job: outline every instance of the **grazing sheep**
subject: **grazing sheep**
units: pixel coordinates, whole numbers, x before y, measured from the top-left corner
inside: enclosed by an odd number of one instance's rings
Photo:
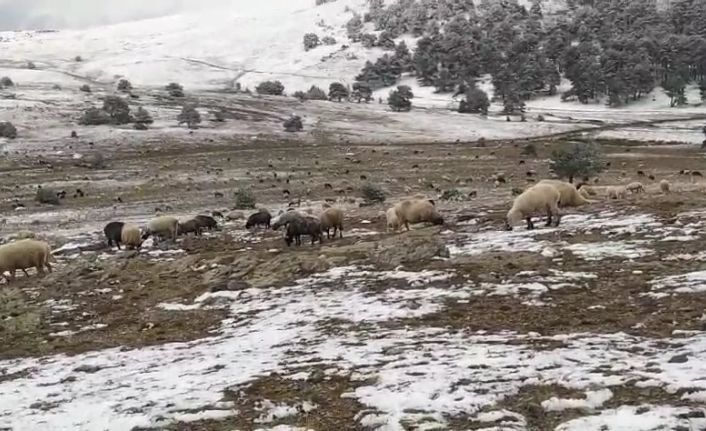
[[[311,244],[314,245],[317,240],[321,243],[323,243],[323,238],[320,220],[313,217],[302,217],[300,218],[295,218],[288,223],[285,237],[285,241],[288,247],[294,242],[299,246],[301,246],[301,235],[309,235],[311,238]]]
[[[580,195],[584,198],[584,199],[589,200],[591,195],[590,194],[586,189],[585,187],[578,190]]]
[[[127,247],[133,249],[139,249],[141,246],[143,241],[142,238],[142,234],[140,229],[137,225],[133,224],[123,224],[121,231],[121,242]]]
[[[218,224],[214,217],[209,216],[205,215],[197,215],[194,219],[198,224],[201,229],[206,229],[210,231],[214,229],[218,229]]]
[[[200,236],[202,227],[200,223],[195,219],[191,219],[184,222],[180,222],[178,226],[178,235],[187,235],[190,233],[194,233],[195,236]]]
[[[507,213],[505,225],[506,230],[510,230],[523,219],[527,221],[527,230],[534,229],[534,225],[532,221],[532,216],[538,213],[546,212],[547,216],[547,226],[551,226],[553,217],[555,220],[555,226],[559,225],[561,219],[561,215],[559,209],[560,193],[557,188],[549,184],[538,183],[528,189],[515,199],[511,208]]]
[[[277,230],[281,227],[286,226],[293,221],[301,219],[306,217],[297,211],[292,210],[288,210],[287,212],[278,216],[274,224],[272,224],[272,229]]]
[[[427,222],[437,225],[442,225],[444,221],[443,217],[439,214],[434,205],[431,201],[423,199],[409,199],[398,203],[394,206],[397,217],[401,226],[403,224],[408,232],[410,230],[409,225],[410,223],[414,224],[416,223]]]
[[[261,210],[256,213],[252,214],[248,219],[245,226],[247,230],[253,227],[260,226],[264,226],[266,230],[269,229],[271,225],[270,224],[272,217],[270,213],[266,210]]]
[[[521,188],[517,187],[513,187],[511,190],[512,197],[513,196],[517,196],[521,194],[524,190]]]
[[[400,229],[401,225],[398,218],[396,213],[396,209],[393,207],[386,210],[386,215],[387,229],[395,232]]]
[[[592,203],[579,193],[577,189],[573,184],[559,180],[544,179],[536,184],[544,184],[549,185],[557,189],[560,194],[559,207],[575,207],[590,203]]]
[[[632,182],[628,184],[625,188],[632,193],[641,193],[645,191],[644,186],[641,182]]]
[[[609,199],[623,199],[627,197],[627,190],[625,186],[610,186],[606,188],[607,194],[607,195]]]
[[[332,228],[334,229],[333,236],[335,239],[337,231],[339,233],[339,237],[342,238],[343,228],[343,224],[344,214],[342,210],[335,208],[329,208],[323,212],[320,217],[321,225],[322,232],[325,231],[328,239],[331,239],[330,230]]]
[[[660,190],[665,194],[669,193],[670,191],[670,183],[668,180],[664,179],[662,179],[659,184],[660,186]]]
[[[0,275],[4,277],[8,283],[14,280],[16,270],[21,269],[28,276],[26,269],[35,267],[38,273],[43,275],[45,267],[50,273],[52,270],[50,263],[52,258],[50,245],[45,242],[32,239],[24,239],[0,246]],[[9,277],[4,274],[9,271]]]
[[[639,170],[636,172],[639,177],[644,177],[645,175],[644,171],[640,170]]]
[[[178,230],[179,221],[175,218],[170,216],[161,216],[150,221],[147,229],[143,235],[143,239],[145,239],[152,235],[154,235],[165,238],[170,238],[176,241]]]
[[[108,247],[113,247],[114,242],[118,249],[120,249],[120,245],[122,241],[122,229],[125,223],[121,222],[109,222],[104,228],[104,233],[108,242]]]

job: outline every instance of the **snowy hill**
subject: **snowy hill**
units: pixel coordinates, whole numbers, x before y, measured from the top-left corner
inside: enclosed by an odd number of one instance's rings
[[[162,86],[171,81],[177,81],[192,89],[223,88],[238,80],[245,87],[252,87],[262,80],[273,78],[281,80],[289,92],[307,88],[313,83],[329,82],[333,80],[351,82],[366,60],[375,60],[382,52],[377,49],[364,49],[358,44],[349,48],[344,25],[352,15],[350,11],[364,11],[365,0],[342,0],[317,6],[313,0],[266,0],[255,2],[239,0],[228,7],[208,9],[198,13],[188,13],[85,30],[46,33],[16,32],[0,34],[0,53],[6,64],[19,65],[31,60],[40,68],[67,72],[106,84],[114,83],[117,77],[126,77],[138,85]],[[303,34],[315,31],[320,37],[329,36],[336,38],[336,44],[305,51],[302,42]],[[76,56],[82,56],[83,62],[73,61]]]

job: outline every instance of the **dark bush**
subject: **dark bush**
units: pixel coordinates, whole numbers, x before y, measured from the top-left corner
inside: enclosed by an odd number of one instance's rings
[[[15,126],[11,123],[9,122],[0,122],[0,138],[15,139],[17,136],[17,130]]]
[[[111,123],[111,119],[109,115],[105,112],[95,107],[91,107],[84,111],[82,117],[78,120],[79,124],[84,125],[103,125]]]
[[[112,123],[118,125],[130,123],[134,120],[130,114],[130,108],[125,100],[118,96],[107,96],[104,100],[103,111],[109,115]]]
[[[91,87],[89,85],[85,84],[78,89],[82,92],[89,93],[91,93],[92,92]]]
[[[179,125],[186,124],[189,129],[196,129],[201,122],[201,118],[199,113],[194,106],[190,105],[185,105],[180,113],[177,118]]]
[[[171,97],[183,97],[185,96],[183,86],[177,83],[171,82],[173,83],[168,84],[165,88]]]
[[[284,85],[279,81],[264,81],[259,84],[256,88],[256,93],[264,95],[270,95],[281,96],[285,89]]]
[[[361,191],[362,196],[367,202],[372,203],[381,203],[385,201],[386,197],[384,192],[380,186],[371,183],[367,183],[362,186]]]
[[[118,82],[117,86],[117,90],[123,92],[127,92],[131,91],[133,87],[132,86],[130,82],[126,79],[122,79]]]
[[[290,132],[299,132],[303,130],[303,122],[299,116],[294,115],[286,120],[283,124],[285,131]]]

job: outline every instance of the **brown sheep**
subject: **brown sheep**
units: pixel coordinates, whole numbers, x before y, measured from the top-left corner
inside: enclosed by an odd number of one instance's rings
[[[560,194],[559,207],[575,207],[590,203],[592,203],[580,194],[574,185],[570,183],[558,180],[545,179],[536,184],[546,184],[555,187]]]
[[[330,230],[333,227],[333,238],[335,238],[337,231],[341,239],[343,236],[343,223],[344,215],[343,211],[337,208],[329,208],[323,212],[320,217],[322,233],[325,231],[328,239],[331,239]]]
[[[0,274],[9,282],[14,281],[16,269],[21,269],[28,276],[26,269],[31,267],[35,267],[39,274],[44,274],[44,267],[51,273],[52,269],[50,263],[52,258],[50,245],[45,242],[32,239],[24,239],[0,246]],[[4,272],[9,272],[10,276],[6,276]]]
[[[400,224],[405,226],[406,230],[410,231],[409,224],[411,224],[426,222],[436,225],[442,225],[444,221],[443,217],[439,214],[434,205],[431,201],[424,199],[409,199],[398,203],[394,206],[396,214]]]
[[[534,225],[532,221],[532,216],[536,214],[546,212],[548,217],[547,226],[551,226],[553,217],[555,220],[555,226],[559,225],[561,217],[559,207],[560,193],[553,185],[540,183],[529,188],[514,200],[513,205],[506,215],[506,230],[510,230],[523,219],[527,221],[527,229],[534,229]]]
[[[176,240],[177,237],[179,221],[175,218],[170,216],[162,216],[154,219],[149,222],[148,227],[143,237],[144,240],[151,235],[154,235],[166,238],[170,238]]]
[[[669,193],[670,191],[670,183],[668,180],[664,179],[662,179],[659,184],[660,186],[660,190],[665,194]]]

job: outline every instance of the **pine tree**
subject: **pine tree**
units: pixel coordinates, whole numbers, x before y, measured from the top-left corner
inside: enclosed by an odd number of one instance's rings
[[[312,87],[307,91],[306,95],[306,99],[311,100],[328,100],[327,94],[320,88],[314,85],[312,85]]]
[[[180,113],[177,117],[178,125],[186,124],[189,129],[196,129],[201,122],[201,117],[199,113],[194,106],[190,105],[185,105]]]
[[[388,97],[388,104],[393,110],[397,112],[410,111],[412,107],[412,103],[411,100],[414,96],[409,86],[402,85],[397,87],[397,89],[391,91]]]
[[[104,100],[103,111],[108,114],[112,123],[117,125],[126,124],[132,122],[133,120],[130,114],[130,109],[126,101],[117,96],[107,96]]]
[[[135,113],[134,118],[134,122],[137,124],[149,125],[153,123],[154,121],[153,119],[147,110],[142,107],[138,107],[137,111]]]
[[[363,99],[367,104],[372,98],[372,90],[367,83],[355,82],[352,87],[353,91],[350,97],[358,103],[360,103]]]
[[[330,84],[329,90],[329,94],[328,96],[330,100],[335,100],[339,102],[343,99],[347,99],[349,95],[349,90],[343,84],[336,82]]]
[[[305,51],[316,48],[321,43],[318,36],[314,33],[306,33],[303,38],[303,43]]]
[[[474,86],[471,86],[465,93],[465,99],[460,102],[459,107],[459,113],[479,113],[485,115],[487,115],[490,102],[486,93]]]
[[[599,148],[596,144],[590,143],[575,143],[566,148],[553,152],[550,161],[550,170],[562,178],[568,178],[569,182],[573,182],[573,179],[577,177],[588,177],[593,176],[601,172],[604,166]]]

